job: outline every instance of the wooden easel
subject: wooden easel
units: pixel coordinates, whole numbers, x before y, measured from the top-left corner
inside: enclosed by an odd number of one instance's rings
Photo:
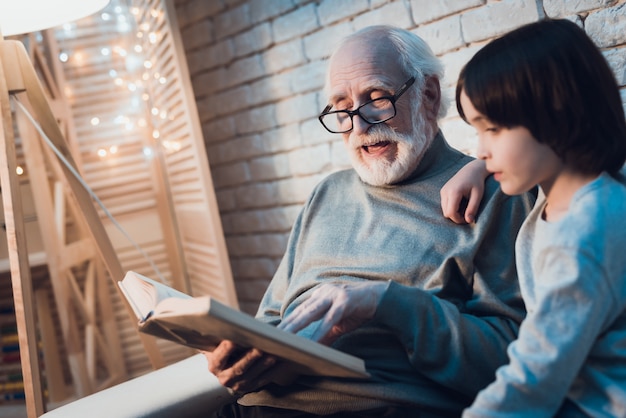
[[[2,114],[0,134],[0,183],[4,208],[10,267],[21,360],[28,417],[37,417],[45,412],[45,406],[36,337],[35,302],[28,258],[21,198],[16,173],[16,155],[11,106],[9,97],[13,95],[17,97],[29,107],[45,134],[75,170],[76,165],[66,142],[47,101],[33,66],[23,45],[17,41],[0,39],[0,110]],[[124,271],[101,221],[88,192],[65,165],[59,164],[66,184],[92,239],[110,278],[115,281],[120,280],[124,275]],[[164,364],[154,340],[142,336],[142,341],[153,367],[158,368]]]

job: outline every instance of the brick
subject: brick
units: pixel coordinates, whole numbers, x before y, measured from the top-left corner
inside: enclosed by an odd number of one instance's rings
[[[196,99],[203,98],[216,92],[219,88],[225,84],[226,80],[227,74],[224,68],[216,68],[218,69],[196,75],[191,81]]]
[[[427,0],[410,0],[413,21],[418,25],[436,20],[473,7],[484,5],[487,0],[441,0],[437,1]]]
[[[291,205],[272,208],[260,209],[224,215],[224,217],[229,219],[229,223],[233,225],[231,232],[236,233],[261,232],[275,232],[288,233],[301,209],[301,205]]]
[[[486,4],[486,6],[473,10],[461,15],[461,25],[465,42],[475,42],[480,41],[498,36],[525,24],[539,20],[540,16],[535,0],[507,0],[502,2]]]
[[[290,168],[289,159],[287,155],[283,153],[284,154],[274,154],[272,155],[254,159],[249,162],[251,175],[256,181],[262,181],[275,180],[287,177],[293,174]]]
[[[212,147],[212,160],[217,164],[231,163],[235,161],[246,160],[257,157],[268,153],[260,139],[260,135],[250,135],[235,138],[217,144]],[[254,173],[251,177],[255,178]]]
[[[289,13],[279,17],[272,23],[272,31],[274,40],[279,43],[301,36],[314,31],[320,26],[318,20],[314,3],[303,7],[300,7]]]
[[[355,17],[353,23],[355,30],[358,30],[368,26],[380,24],[390,24],[401,28],[408,29],[414,26],[408,5],[401,1],[388,3],[379,8],[370,11]]]
[[[277,125],[276,120],[276,110],[274,105],[267,105],[244,111],[235,116],[237,123],[236,130],[238,134],[247,134],[255,132],[260,132],[274,127]]]
[[[254,316],[258,308],[259,304],[272,276],[261,278],[255,278],[243,277],[232,275],[236,277],[235,286],[237,294],[240,310]],[[240,262],[238,258],[235,262]]]
[[[218,94],[212,99],[215,105],[213,111],[215,116],[221,116],[240,111],[250,106],[248,99],[250,98],[250,87],[247,85],[242,85],[225,91]]]
[[[233,42],[236,56],[240,56],[247,55],[254,52],[258,52],[270,46],[273,42],[271,32],[270,23],[264,23],[254,27],[234,37]]]
[[[216,187],[216,197],[218,204],[219,208],[221,212],[233,210],[237,208],[233,189],[221,190]],[[215,177],[215,174],[212,173],[212,177]]]
[[[254,24],[259,23],[281,15],[293,9],[294,6],[291,0],[255,0],[250,2],[250,9],[251,19]]]
[[[581,13],[615,4],[617,0],[579,0],[575,1],[567,0],[543,0],[543,7],[546,13],[546,15],[552,18],[558,18],[573,15],[577,13]]]
[[[231,39],[226,39],[204,48],[187,53],[187,58],[191,77],[203,71],[216,69],[217,67],[226,65],[234,59],[234,48]]]
[[[186,53],[187,63],[190,75],[192,78],[197,75],[215,68],[220,65],[210,58],[210,50],[215,47],[213,45],[212,47],[200,49],[195,51],[189,51]]]
[[[455,87],[458,79],[458,76],[462,68],[474,55],[478,50],[484,46],[484,42],[467,48],[463,48],[451,53],[445,54],[440,58],[445,70],[444,78],[441,82],[442,86],[450,86]]]
[[[206,96],[202,98],[196,99],[196,105],[199,117],[201,122],[207,122],[215,119],[215,103],[214,96]]]
[[[328,144],[320,144],[310,147],[308,147],[295,150],[289,153],[288,157],[290,170],[294,176],[298,176],[315,174],[330,169],[331,163],[330,148]]]
[[[304,37],[304,51],[305,57],[309,60],[316,60],[328,58],[341,40],[353,32],[352,24],[349,22],[345,22],[340,24],[327,27],[324,27],[320,30]]]
[[[349,156],[343,141],[339,140],[341,141],[336,141],[331,144],[331,160],[333,171],[347,169],[352,168]]]
[[[196,21],[215,16],[225,8],[222,3],[218,1],[191,1],[176,7],[177,19],[181,28]]]
[[[213,172],[215,173],[214,184],[218,187],[223,187],[239,185],[250,181],[250,175],[247,163],[242,162],[232,164],[213,168]]]
[[[337,139],[341,139],[341,136],[337,134],[333,134],[324,129],[317,117],[301,122],[300,129],[300,134],[303,145],[311,145],[331,142]],[[323,109],[319,108],[319,112]]]
[[[282,256],[285,250],[287,241],[284,234],[256,234],[237,237],[226,237],[228,248],[231,256],[238,256],[242,255],[249,256],[274,256],[278,257]]]
[[[274,129],[265,131],[261,133],[261,140],[268,151],[274,153],[287,151],[298,148],[302,145],[298,124],[291,124],[289,125],[281,126]]]
[[[623,48],[615,48],[607,51],[603,51],[603,56],[604,55],[616,78],[618,85],[622,86],[626,86],[626,48],[622,47]]]
[[[229,10],[219,15],[215,19],[215,31],[217,39],[228,37],[251,27],[251,19],[249,7],[249,4],[245,3],[231,10]]]
[[[456,15],[431,23],[419,27],[413,32],[426,41],[436,55],[461,47],[464,43],[461,31],[460,15]]]
[[[600,48],[604,48],[611,47],[626,43],[626,2],[620,5],[601,10],[589,14],[585,21],[585,29],[588,34]]]
[[[323,0],[318,7],[318,13],[321,26],[323,27],[336,22],[359,14],[368,10],[369,6],[368,0],[353,0],[347,1],[327,0]]]
[[[308,198],[313,189],[319,182],[323,178],[327,175],[327,173],[315,174],[316,175],[294,177],[278,181],[276,187],[277,187],[278,199],[277,204],[303,204]]]
[[[247,1],[245,0],[222,0],[220,1],[224,2],[227,9],[231,9],[238,6],[243,3]]]
[[[293,93],[301,93],[321,90],[324,86],[326,74],[327,64],[325,61],[316,61],[294,68],[287,76],[289,81],[290,89]]]
[[[206,144],[227,139],[232,138],[235,134],[235,121],[233,117],[226,117],[224,118],[220,118],[211,122],[202,124],[203,137],[204,137]]]
[[[202,20],[186,27],[181,31],[181,35],[184,40],[184,45],[187,50],[192,50],[209,44],[214,41],[213,28],[212,22],[208,20]]]
[[[302,40],[298,38],[289,42],[277,45],[265,51],[263,55],[262,60],[266,73],[276,73],[288,68],[303,64],[305,60]]]
[[[256,283],[260,283],[259,287],[252,293],[258,297],[262,296],[262,295],[265,290],[266,283],[258,280],[250,280],[248,279],[272,277],[276,270],[277,266],[275,259],[264,257],[245,257],[237,260],[237,264],[233,266],[233,274],[239,278],[240,284],[244,278],[249,280],[244,281],[247,289],[254,288]]]
[[[248,209],[268,207],[276,206],[279,202],[278,195],[278,188],[276,182],[265,182],[263,183],[256,183],[237,188],[235,192],[235,198],[237,203],[237,207],[241,209]]]
[[[272,74],[250,84],[250,96],[247,100],[252,105],[263,104],[272,101],[278,100],[292,95],[291,84],[288,80],[289,76],[285,73],[279,74]]]
[[[224,87],[229,87],[244,83],[264,76],[266,72],[263,65],[262,58],[260,55],[252,55],[254,56],[247,57],[234,61],[225,71],[224,82],[220,84]]]
[[[477,137],[475,129],[466,123],[458,116],[447,120],[441,124],[441,129],[448,143],[453,147],[469,155],[476,155]]]
[[[282,101],[276,103],[276,120],[278,125],[283,125],[301,121],[318,116],[319,110],[317,107],[316,93],[309,93],[302,95],[297,95]]]

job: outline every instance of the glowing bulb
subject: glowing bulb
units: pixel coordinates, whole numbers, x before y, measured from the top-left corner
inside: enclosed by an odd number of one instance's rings
[[[17,166],[16,169],[16,173],[19,177],[19,175],[23,175],[24,174],[24,170],[21,166]]]
[[[93,126],[95,126],[99,125],[100,121],[101,120],[97,117],[93,117],[90,122],[91,122],[92,127]]]
[[[69,55],[65,52],[61,52],[59,55],[59,60],[64,63],[68,61],[69,59]]]

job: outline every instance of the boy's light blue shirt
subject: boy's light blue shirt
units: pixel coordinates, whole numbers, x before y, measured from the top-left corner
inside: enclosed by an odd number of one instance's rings
[[[607,174],[603,174],[575,194],[565,217],[557,222],[546,222],[542,217],[546,199],[540,198],[521,230],[516,244],[518,276],[528,314],[521,327],[519,337],[509,348],[510,363],[498,370],[496,381],[480,394],[471,408],[465,412],[464,417],[553,417],[566,397],[588,416],[626,417],[626,187]]]

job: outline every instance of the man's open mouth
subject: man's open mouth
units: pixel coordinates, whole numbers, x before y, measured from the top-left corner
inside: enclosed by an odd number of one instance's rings
[[[383,141],[373,144],[367,145],[363,145],[362,148],[365,152],[370,153],[375,153],[380,151],[386,147],[390,144],[390,141]]]

